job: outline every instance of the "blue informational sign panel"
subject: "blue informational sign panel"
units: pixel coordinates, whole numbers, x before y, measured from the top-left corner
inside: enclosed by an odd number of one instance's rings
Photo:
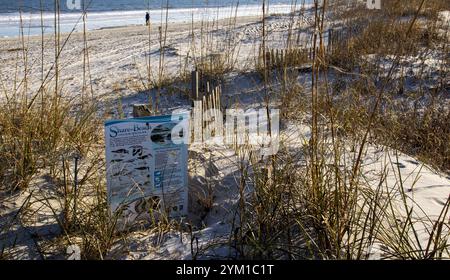
[[[189,137],[189,113],[183,113],[175,115],[149,117],[121,120],[113,120],[105,122],[105,134],[108,200],[111,211],[118,214],[120,224],[130,225],[141,220],[152,220],[161,215],[166,215],[170,217],[175,217],[187,215],[188,201],[188,150],[186,141]]]

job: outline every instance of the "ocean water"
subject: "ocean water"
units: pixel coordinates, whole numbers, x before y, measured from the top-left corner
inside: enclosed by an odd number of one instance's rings
[[[142,25],[145,21],[145,12],[149,11],[152,23],[165,22],[165,8],[169,7],[168,22],[190,22],[193,18],[194,21],[226,18],[234,15],[238,3],[237,16],[253,16],[262,14],[262,1],[252,0],[157,0],[60,0],[61,20],[60,27],[62,32],[79,31],[83,28],[81,18],[83,9],[87,10],[87,26],[88,30],[134,25]],[[55,0],[0,0],[0,37],[18,37],[21,31],[20,26],[22,21],[23,31],[26,35],[36,35],[41,34],[41,10],[43,13],[44,33],[52,33],[54,20]],[[268,9],[270,13],[289,13],[292,9],[292,2],[299,8],[303,3],[309,4],[314,0],[269,0]]]

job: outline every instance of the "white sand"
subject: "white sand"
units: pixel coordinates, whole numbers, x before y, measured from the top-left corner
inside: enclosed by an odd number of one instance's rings
[[[147,85],[147,58],[149,52],[152,71],[152,81],[158,81],[160,50],[158,26],[152,26],[150,36],[150,47],[148,29],[144,26],[132,26],[128,27],[91,31],[88,35],[88,44],[91,80],[95,97],[117,98],[118,94],[125,96],[136,93],[143,81]],[[254,66],[254,60],[257,54],[259,38],[261,34],[261,28],[260,17],[243,17],[237,19],[236,28],[229,32],[233,24],[229,19],[221,20],[213,26],[210,22],[208,28],[205,23],[204,29],[212,30],[214,44],[209,44],[207,52],[212,53],[223,52],[226,47],[225,42],[230,39],[231,45],[235,46],[234,57],[236,61],[236,70],[242,70]],[[198,59],[202,54],[200,41],[201,23],[194,23],[195,47],[192,43],[191,24],[169,24],[167,32],[166,48],[164,64],[164,76],[173,78],[178,76],[187,59],[190,68],[194,59]],[[69,38],[63,49],[60,59],[60,79],[64,84],[64,96],[73,96],[81,93],[83,81],[83,37],[81,33],[61,35],[61,45]],[[0,80],[6,88],[12,88],[14,81],[22,81],[24,74],[22,70],[16,79],[14,69],[18,66],[23,66],[22,51],[22,43],[17,39],[0,39]],[[37,90],[41,84],[41,36],[33,36],[25,39],[25,47],[28,51],[28,85],[32,90]],[[274,16],[267,20],[268,46],[279,46],[285,43],[282,37],[286,36],[289,16]],[[54,48],[54,36],[45,36],[44,69],[45,76],[54,64],[55,59]],[[54,73],[50,71],[49,80],[53,77]],[[202,40],[207,40],[205,35]]]

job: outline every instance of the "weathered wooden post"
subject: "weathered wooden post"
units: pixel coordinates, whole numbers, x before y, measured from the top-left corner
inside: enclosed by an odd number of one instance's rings
[[[210,92],[210,84],[208,80],[206,83],[206,94],[208,95]]]
[[[194,125],[194,142],[201,141],[203,141],[203,103],[200,99],[199,101],[194,101],[194,116],[193,121]]]
[[[199,74],[197,71],[193,71],[191,74],[191,82],[192,90],[191,94],[192,94],[191,98],[196,101],[199,100]]]
[[[202,140],[203,144],[205,140],[204,134],[205,136],[205,129],[208,127],[205,124],[205,119],[208,119],[208,111],[206,97],[207,96],[203,95],[202,102],[203,106],[202,111],[203,109],[202,120]]]
[[[219,110],[221,110],[222,112],[221,101],[221,88],[220,84],[217,88],[217,102]]]
[[[208,94],[207,103],[208,101],[208,109],[210,110],[215,108],[213,108],[212,99],[212,88],[211,90]],[[209,115],[210,118],[212,115]]]
[[[276,58],[275,54],[274,49],[271,49],[271,59],[270,68],[274,67],[274,66],[276,63]]]
[[[278,67],[279,67],[280,63],[279,54],[279,49],[276,49],[275,52],[275,61],[274,59],[275,63],[274,63],[275,65],[273,66]]]

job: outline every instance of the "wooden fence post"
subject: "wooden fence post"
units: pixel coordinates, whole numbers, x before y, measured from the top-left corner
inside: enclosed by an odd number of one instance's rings
[[[194,129],[193,133],[194,137],[194,142],[201,141],[203,141],[203,102],[199,100],[198,101],[194,101],[194,112],[193,125]]]
[[[192,91],[191,95],[192,94],[191,98],[195,100],[199,100],[199,74],[197,71],[193,71],[191,74]]]

